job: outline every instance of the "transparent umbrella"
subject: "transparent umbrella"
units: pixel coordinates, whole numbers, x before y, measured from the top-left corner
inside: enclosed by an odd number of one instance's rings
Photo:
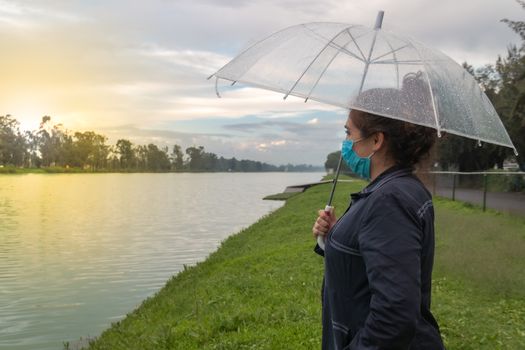
[[[216,88],[218,97],[218,81],[222,79],[234,83],[242,83],[282,93],[285,99],[290,95],[313,100],[349,109],[354,109],[434,128],[440,137],[445,132],[511,148],[517,152],[493,106],[476,81],[463,67],[441,52],[429,48],[414,40],[381,30],[383,15],[382,10],[378,15],[374,28],[340,23],[312,23],[296,25],[279,31],[256,43],[238,55],[209,78],[216,77]],[[328,205],[330,207],[338,175],[337,171]]]

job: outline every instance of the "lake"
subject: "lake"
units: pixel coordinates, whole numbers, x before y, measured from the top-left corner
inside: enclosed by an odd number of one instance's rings
[[[21,349],[58,350],[63,348],[63,342],[96,336],[113,322],[118,321],[135,308],[146,298],[155,294],[171,276],[182,270],[184,265],[191,265],[203,260],[220,245],[224,239],[255,222],[260,217],[280,207],[283,202],[261,200],[266,195],[282,192],[286,186],[321,180],[323,173],[204,173],[200,174],[52,174],[0,175],[0,349]]]

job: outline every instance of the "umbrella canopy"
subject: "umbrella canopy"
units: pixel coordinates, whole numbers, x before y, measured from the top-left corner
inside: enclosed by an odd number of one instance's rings
[[[324,22],[296,25],[277,32],[258,42],[241,53],[210,77],[246,84],[283,93],[285,98],[290,95],[351,109],[355,109],[434,128],[440,136],[443,131],[453,134],[512,148],[517,152],[493,106],[476,81],[465,69],[443,53],[429,48],[409,38],[399,36],[381,29],[379,24],[373,29],[357,25]]]

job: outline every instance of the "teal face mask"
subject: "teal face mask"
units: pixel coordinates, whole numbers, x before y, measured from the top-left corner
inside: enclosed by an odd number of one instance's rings
[[[370,160],[374,153],[374,152],[367,157],[359,157],[353,150],[353,144],[362,140],[360,139],[355,141],[349,140],[344,140],[342,145],[341,153],[344,160],[353,172],[359,176],[368,180],[370,179]]]

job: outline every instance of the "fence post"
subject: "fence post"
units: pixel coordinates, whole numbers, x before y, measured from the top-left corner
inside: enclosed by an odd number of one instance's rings
[[[453,177],[453,183],[452,196],[452,200],[455,201],[455,197],[456,183],[456,176],[458,175],[454,174]]]
[[[437,174],[434,173],[433,176],[433,196],[437,195],[436,194],[436,180]]]
[[[486,209],[486,204],[487,186],[487,174],[484,174],[484,182],[483,199],[483,211],[487,210]]]

